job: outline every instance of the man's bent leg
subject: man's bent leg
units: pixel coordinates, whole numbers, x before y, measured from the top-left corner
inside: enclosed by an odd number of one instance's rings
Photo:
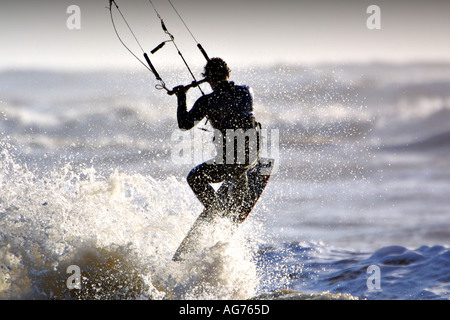
[[[207,163],[205,162],[191,170],[187,177],[187,181],[194,193],[205,208],[209,208],[212,204],[216,204],[217,200],[216,193],[214,189],[211,185],[211,183],[217,183],[221,182],[225,180],[227,176],[227,171],[224,165]]]

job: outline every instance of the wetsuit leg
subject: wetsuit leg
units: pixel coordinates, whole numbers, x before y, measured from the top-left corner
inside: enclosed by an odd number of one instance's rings
[[[235,189],[240,189],[244,186],[246,186],[246,177],[245,173],[247,169],[245,166],[220,164],[205,162],[191,170],[187,178],[187,181],[194,193],[206,209],[213,204],[217,204],[217,199],[215,191],[211,184],[212,183],[219,183],[228,180],[235,179],[239,180],[237,184],[238,188]]]
[[[248,192],[248,183],[247,170],[245,172],[235,177],[234,178],[234,184],[232,184],[228,194],[231,201],[229,204],[229,208],[232,212],[236,212],[240,206],[245,205],[244,201]]]

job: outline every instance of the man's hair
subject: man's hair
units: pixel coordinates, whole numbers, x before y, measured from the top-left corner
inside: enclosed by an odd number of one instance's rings
[[[226,80],[229,76],[231,70],[229,68],[227,64],[223,59],[219,58],[211,58],[207,63],[204,69],[204,73],[202,75],[213,81],[221,81]]]

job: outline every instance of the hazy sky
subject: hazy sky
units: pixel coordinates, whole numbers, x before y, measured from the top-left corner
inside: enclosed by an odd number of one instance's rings
[[[306,64],[322,62],[356,62],[379,61],[407,62],[416,60],[427,61],[450,61],[450,18],[450,1],[381,0],[297,0],[171,0],[199,42],[203,45],[210,56],[220,56],[234,64],[291,63]],[[110,19],[107,0],[0,0],[0,69],[17,68],[82,68],[87,67],[108,68],[112,67],[143,68],[121,45],[114,32]],[[155,13],[147,0],[115,0],[138,37],[146,51],[150,51],[168,37],[163,33]],[[181,50],[192,64],[203,64],[204,60],[196,48],[195,43],[178,18],[167,0],[152,0],[175,38]],[[173,46],[168,44],[151,58],[157,64],[181,64]],[[367,7],[373,4],[381,8],[381,30],[369,30],[365,24],[370,15],[366,13]],[[115,21],[123,38],[138,55],[142,57],[142,52],[134,41],[118,13],[114,10]],[[67,8],[71,5],[78,5],[81,11],[80,30],[69,30],[67,26],[68,15]]]

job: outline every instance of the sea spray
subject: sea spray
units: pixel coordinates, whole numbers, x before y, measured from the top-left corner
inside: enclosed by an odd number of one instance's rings
[[[247,299],[251,297],[257,292],[260,276],[253,258],[254,240],[256,233],[249,231],[248,227],[238,228],[226,218],[219,218],[210,223],[207,230],[201,233],[197,243],[199,248],[189,253],[182,261],[170,261],[165,269],[161,269],[157,275],[159,280],[163,282],[163,286],[168,293],[167,298],[174,299]]]
[[[0,180],[2,191],[0,206],[0,258],[1,272],[0,283],[1,297],[7,299],[37,298],[42,299],[160,299],[183,298],[187,299],[206,298],[216,299],[249,298],[254,294],[258,283],[258,276],[246,238],[250,233],[235,232],[231,238],[229,226],[224,222],[215,225],[208,233],[209,241],[199,254],[184,265],[173,263],[171,257],[202,208],[184,182],[172,177],[160,180],[138,174],[131,175],[114,171],[107,177],[101,175],[92,167],[79,168],[67,163],[62,167],[46,173],[35,173],[24,165],[16,163],[7,147],[2,152]],[[80,289],[68,289],[67,281],[71,274],[67,272],[69,266],[77,266],[80,271]]]

